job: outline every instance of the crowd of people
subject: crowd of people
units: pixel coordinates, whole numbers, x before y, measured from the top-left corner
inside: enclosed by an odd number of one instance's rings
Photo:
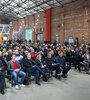
[[[78,45],[74,44],[69,44],[66,40],[65,42],[62,46],[59,42],[59,44],[55,42],[53,44],[49,42],[45,43],[33,43],[25,41],[26,42],[21,42],[7,41],[7,42],[0,44],[0,92],[3,94],[6,92],[4,91],[6,86],[5,78],[9,77],[8,76],[7,72],[8,74],[8,71],[10,75],[14,77],[13,78],[15,84],[15,88],[19,88],[18,85],[18,76],[22,77],[21,78],[20,85],[20,87],[25,87],[24,82],[28,72],[28,75],[35,75],[35,82],[37,85],[41,85],[40,83],[40,79],[42,75],[42,80],[46,82],[48,81],[47,74],[48,73],[55,76],[56,79],[58,79],[59,76],[57,76],[61,73],[63,78],[67,78],[67,75],[72,66],[79,70],[80,73],[82,65],[87,74],[90,74],[90,44],[86,44],[82,43]],[[55,75],[54,75],[53,71],[55,71]]]

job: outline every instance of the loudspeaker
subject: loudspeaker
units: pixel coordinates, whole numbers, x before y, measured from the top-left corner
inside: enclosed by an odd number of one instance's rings
[[[76,39],[75,39],[77,43],[77,47],[78,45],[79,38],[77,36]]]

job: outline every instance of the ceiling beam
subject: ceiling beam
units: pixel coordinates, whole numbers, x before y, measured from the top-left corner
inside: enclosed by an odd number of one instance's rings
[[[64,6],[60,1],[56,0],[58,4],[59,3],[61,6],[61,7],[65,7]]]

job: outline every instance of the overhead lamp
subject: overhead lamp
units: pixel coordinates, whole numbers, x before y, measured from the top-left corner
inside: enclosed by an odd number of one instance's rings
[[[63,26],[64,26],[64,24],[60,24]]]
[[[34,29],[33,30],[34,32]]]
[[[38,13],[37,17],[41,16],[39,15]]]
[[[24,20],[21,22],[24,23]]]
[[[36,20],[39,21],[39,19]]]

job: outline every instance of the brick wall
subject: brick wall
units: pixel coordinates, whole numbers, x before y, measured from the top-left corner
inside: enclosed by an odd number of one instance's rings
[[[0,20],[0,24],[6,24],[4,21]]]
[[[1,19],[0,20],[0,24],[9,24]]]
[[[60,36],[60,42],[63,43],[66,38],[67,40],[69,36],[71,36],[75,39],[77,37],[79,38],[79,42],[82,42],[84,40],[86,42],[90,42],[90,0],[86,1],[82,0],[78,0],[78,1],[64,6],[64,8],[61,8],[59,7],[51,9],[51,34],[52,34],[51,37],[52,43],[55,39],[56,34],[57,35]],[[56,27],[59,25],[58,24],[62,24],[64,25],[60,27]]]
[[[24,30],[24,35],[25,35],[25,30],[30,29],[34,30],[33,31],[32,39],[34,43],[35,41],[36,43],[36,34],[41,33],[43,34],[43,40],[45,40],[45,36],[46,30],[45,31],[46,27],[45,17],[45,13],[44,12],[40,12],[39,15],[39,18],[38,15],[38,14],[37,14],[30,16],[26,16],[25,18],[17,20],[18,21],[14,21],[12,22],[11,35],[13,31],[17,32],[20,30],[18,29]],[[42,27],[44,30],[44,32],[41,32]],[[20,27],[21,25],[22,23],[22,27]],[[23,22],[24,20],[24,24]],[[35,25],[35,29],[34,27]],[[38,19],[38,22],[37,20]],[[36,25],[36,23],[37,23],[37,24]],[[12,36],[11,37],[12,39]],[[24,39],[25,41],[25,38]],[[24,37],[25,37],[25,36],[24,36]]]
[[[71,36],[75,39],[77,37],[79,38],[79,42],[85,41],[86,42],[90,42],[90,0],[84,1],[86,0],[77,0],[77,1],[66,5],[62,8],[60,7],[56,7],[51,9],[51,42],[54,42],[55,40],[56,35],[58,35],[60,38],[60,43],[63,43],[66,38],[67,40],[69,36]],[[22,27],[23,31],[24,29],[24,33],[26,29],[32,29],[36,26],[36,30],[33,30],[33,42],[36,42],[36,34],[41,33],[43,33],[43,40],[47,39],[46,38],[46,17],[45,12],[41,12],[39,13],[40,17],[39,18],[37,16],[37,14],[36,14],[33,16],[28,16],[22,19],[20,19],[16,21],[13,22],[13,30],[12,28],[11,31],[12,34],[12,30],[18,31],[20,27],[20,25],[22,22],[23,19],[25,23],[25,26]],[[44,32],[40,32],[40,28],[44,28]],[[39,19],[39,21],[38,22],[37,21],[37,17]],[[57,27],[60,26],[61,23],[62,24],[61,27]],[[36,23],[36,21],[37,23],[37,25],[34,24]]]

